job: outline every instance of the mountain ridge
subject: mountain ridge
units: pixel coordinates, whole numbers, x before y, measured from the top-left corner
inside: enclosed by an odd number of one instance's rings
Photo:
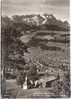
[[[30,15],[22,15],[18,16],[20,15],[15,15],[11,17],[11,20],[15,23],[17,24],[18,22],[18,24],[21,23],[29,27],[34,28],[43,29],[41,28],[45,29],[49,29],[50,28],[52,30],[59,30],[59,29],[64,31],[64,30],[68,30],[69,31],[70,30],[70,26],[68,22],[69,21],[63,21],[59,20],[52,14],[42,14],[44,15],[37,14],[34,14]],[[60,28],[58,29],[56,28]],[[54,29],[53,28],[54,26]]]

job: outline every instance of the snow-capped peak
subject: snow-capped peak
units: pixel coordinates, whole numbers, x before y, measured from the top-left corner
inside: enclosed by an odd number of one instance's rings
[[[37,14],[35,15],[28,15],[23,17],[23,21],[26,22],[26,23],[32,25],[30,26],[34,25],[37,26],[45,24],[51,25],[50,24],[61,26],[62,24],[63,26],[64,27],[63,23],[64,25],[65,23],[67,27],[67,22],[63,22],[58,20],[51,14],[50,15],[46,14],[40,15],[41,14]]]

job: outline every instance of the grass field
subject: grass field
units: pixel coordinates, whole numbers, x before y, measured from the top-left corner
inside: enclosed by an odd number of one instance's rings
[[[25,53],[26,60],[27,59],[31,59],[33,61],[38,61],[42,64],[44,65],[43,71],[45,72],[45,71],[47,67],[49,72],[51,75],[52,71],[49,71],[52,69],[54,74],[56,73],[56,74],[57,76],[57,73],[58,71],[59,73],[60,77],[64,77],[62,78],[65,79],[65,73],[68,73],[69,72],[70,60],[70,44],[69,40],[70,40],[69,36],[70,36],[69,32],[57,31],[35,31],[37,32],[33,32],[27,35],[25,34],[26,36],[23,35],[21,38],[22,42],[24,42],[25,41],[29,47],[28,49],[30,53],[29,54]],[[62,95],[58,96],[58,93],[56,96],[56,93],[54,91],[56,87],[40,89],[41,88],[25,90],[24,91],[17,85],[16,81],[12,80],[9,81],[7,81],[7,89],[10,93],[10,96],[13,97],[24,98],[25,96],[25,99],[29,97],[33,98],[32,99],[36,97],[38,98],[43,97],[42,99],[44,99],[44,97],[45,97],[49,98],[48,97],[52,98],[52,97],[56,98],[57,96],[57,98],[62,97],[64,98],[68,97],[69,91],[66,95],[65,91],[64,93],[62,88]],[[66,84],[66,82],[63,81],[62,83],[65,84],[62,86],[67,86],[66,88],[68,88],[68,87],[67,84],[69,84],[68,80]],[[60,67],[63,65],[65,67]],[[66,87],[61,87],[64,88]],[[68,89],[63,89],[66,90]],[[55,73],[56,70],[57,72],[56,71]]]
[[[37,60],[42,60],[47,61],[48,64],[48,60],[52,61],[50,60],[56,60],[57,62],[57,60],[62,63],[63,60],[65,64],[65,60],[67,62],[69,62],[69,58],[70,52],[69,51],[70,49],[69,42],[64,42],[67,40],[66,37],[69,38],[69,32],[68,35],[66,31],[65,33],[63,32],[58,32],[58,34],[55,30],[55,33],[53,32],[53,35],[55,36],[52,36],[53,38],[54,39],[50,38],[49,37],[50,34],[50,37],[52,32],[46,31],[48,32],[43,32],[45,31],[41,32],[36,32],[34,37],[33,35],[33,38],[29,41],[29,45],[32,47],[29,48],[30,54],[30,56],[34,58],[33,59],[35,58]],[[46,35],[46,40],[44,37],[45,33]],[[65,36],[60,36],[60,35],[64,35]],[[62,39],[63,42],[61,42]],[[55,35],[56,32],[57,34]]]

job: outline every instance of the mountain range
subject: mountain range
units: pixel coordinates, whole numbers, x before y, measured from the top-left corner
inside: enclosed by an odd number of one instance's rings
[[[68,22],[67,21],[63,21],[59,20],[54,16],[51,14],[52,15],[44,14],[43,15],[37,14],[38,15],[32,14],[34,15],[24,15],[20,16],[16,15],[13,16],[13,20],[17,23],[21,23],[21,22],[28,26],[29,26],[33,28],[34,27],[36,27],[40,29],[46,29],[59,30],[57,29],[62,30],[69,30],[70,28],[70,26]]]

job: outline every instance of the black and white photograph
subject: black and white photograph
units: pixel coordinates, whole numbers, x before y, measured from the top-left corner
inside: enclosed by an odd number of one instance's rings
[[[1,66],[0,70],[1,80],[1,87],[0,85],[1,91],[1,98],[4,99],[20,99],[51,99],[55,98],[58,99],[66,99],[70,98],[70,0],[0,0],[1,6]]]

